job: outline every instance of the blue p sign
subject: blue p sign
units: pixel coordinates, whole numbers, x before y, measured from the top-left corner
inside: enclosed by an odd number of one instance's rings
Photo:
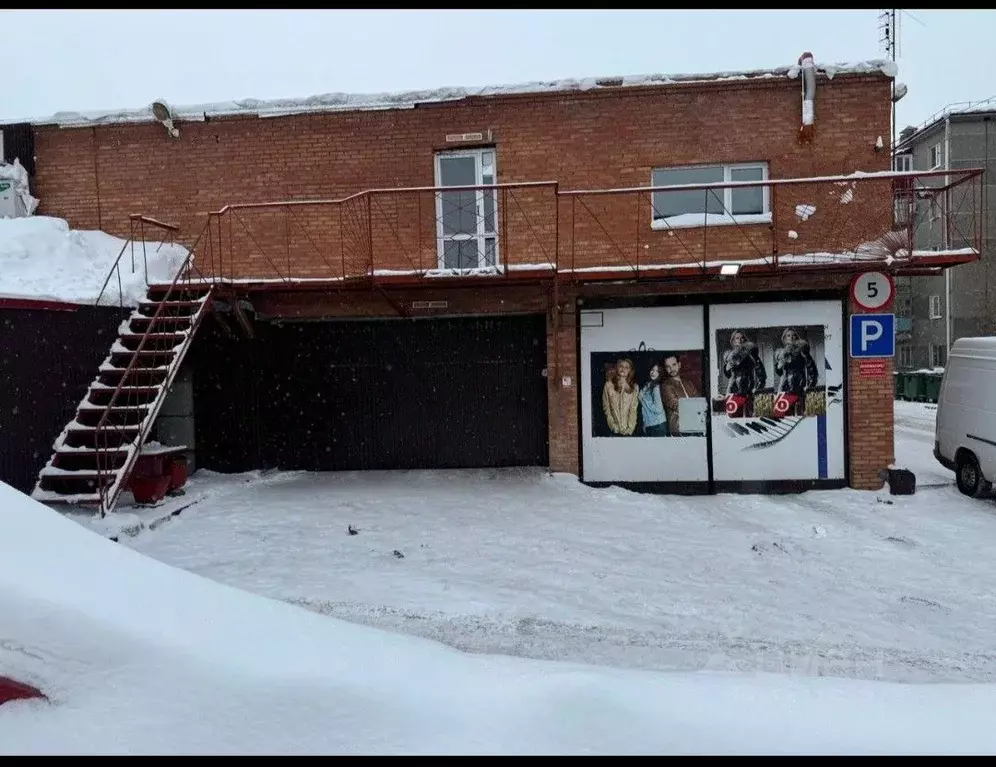
[[[894,314],[855,314],[850,317],[850,356],[857,358],[892,358],[895,352],[894,333]]]

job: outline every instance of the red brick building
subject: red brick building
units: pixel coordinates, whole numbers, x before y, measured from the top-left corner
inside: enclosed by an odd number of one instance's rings
[[[860,272],[919,273],[974,259],[974,251],[917,253],[896,192],[915,184],[890,175],[892,73],[887,63],[816,68],[814,119],[805,121],[799,66],[722,76],[626,78],[372,98],[333,96],[298,101],[174,108],[175,138],[145,110],[108,116],[65,115],[33,123],[36,192],[43,214],[67,218],[71,225],[128,236],[132,213],[175,224],[192,249],[201,291],[211,284],[215,320],[205,320],[191,350],[198,464],[218,468],[384,469],[538,464],[594,482],[619,482],[661,490],[832,486],[879,487],[879,471],[893,462],[891,361],[861,368],[847,354],[848,285]]]

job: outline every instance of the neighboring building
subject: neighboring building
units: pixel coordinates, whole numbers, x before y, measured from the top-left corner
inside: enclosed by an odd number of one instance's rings
[[[909,127],[901,132],[896,151],[895,166],[897,170],[950,170],[980,168],[985,170],[981,185],[968,194],[956,190],[932,203],[923,199],[917,206],[916,248],[933,250],[959,248],[970,244],[980,233],[972,231],[973,225],[983,224],[981,255],[979,260],[948,270],[941,276],[922,276],[902,278],[898,283],[897,328],[897,368],[902,369],[945,367],[949,345],[962,336],[996,335],[996,263],[993,258],[996,233],[996,208],[991,204],[996,160],[996,98],[982,102],[951,105],[917,128]]]
[[[306,100],[210,105],[172,110],[175,133],[153,121],[152,110],[34,120],[35,186],[43,214],[65,217],[75,226],[125,234],[132,213],[178,224],[195,250],[199,286],[185,286],[187,297],[211,293],[214,319],[205,320],[189,354],[198,465],[207,468],[393,469],[534,465],[643,489],[703,491],[881,485],[880,471],[893,461],[891,361],[863,367],[847,355],[848,282],[860,271],[937,268],[974,259],[974,252],[910,254],[892,241],[893,183],[889,170],[892,64],[873,62],[815,71],[815,112],[802,98],[798,66],[722,75],[606,79],[374,97],[333,95]],[[92,494],[95,480],[82,469],[44,474],[41,497]],[[124,381],[131,353],[117,345],[100,374],[105,387]],[[169,290],[159,285],[131,327],[133,349]],[[166,350],[160,366],[141,370],[152,381],[183,355]],[[122,432],[141,428],[119,413]],[[107,402],[107,387],[89,401]]]

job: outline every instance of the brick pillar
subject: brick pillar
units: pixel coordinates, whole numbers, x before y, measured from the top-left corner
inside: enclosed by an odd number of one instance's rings
[[[549,462],[551,471],[578,474],[578,390],[580,375],[577,357],[577,327],[574,295],[562,295],[560,303],[563,311],[547,313],[547,362],[548,378]],[[563,386],[563,379],[567,375],[571,380],[569,387]]]
[[[846,390],[848,413],[849,484],[852,488],[864,490],[876,490],[884,486],[878,472],[894,462],[894,401],[893,360],[889,359],[875,361],[884,363],[884,373],[880,375],[864,375],[860,373],[860,360],[849,359],[848,378]],[[848,299],[849,315],[863,312]],[[880,313],[892,311],[890,306],[868,313]]]

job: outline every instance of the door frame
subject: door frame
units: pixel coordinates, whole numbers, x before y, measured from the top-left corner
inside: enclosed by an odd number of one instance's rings
[[[841,313],[844,375],[843,430],[844,447],[843,464],[844,479],[812,480],[780,480],[749,482],[718,482],[714,479],[712,417],[707,418],[706,426],[708,481],[664,482],[589,482],[584,479],[583,430],[586,414],[583,408],[583,398],[577,389],[577,453],[579,482],[595,487],[619,486],[637,492],[692,495],[724,493],[785,493],[816,489],[836,489],[849,487],[851,478],[849,429],[851,377],[847,351],[849,347],[847,312],[848,308],[848,291],[847,287],[839,289],[809,290],[773,293],[754,291],[732,294],[696,293],[677,295],[650,295],[633,297],[603,296],[582,297],[575,301],[575,338],[576,380],[581,381],[580,368],[583,362],[581,346],[581,312],[600,309],[665,307],[689,305],[701,305],[703,309],[703,371],[709,370],[713,362],[709,307],[715,305],[820,301],[840,301]],[[708,377],[705,390],[711,396]]]
[[[474,270],[490,268],[501,271],[500,246],[498,234],[500,229],[499,220],[501,213],[499,209],[497,189],[494,193],[494,231],[489,233],[485,230],[484,204],[485,194],[484,190],[478,189],[475,193],[475,202],[477,221],[477,229],[476,236],[467,235],[466,240],[476,239],[478,246],[478,261],[476,266],[460,268],[445,266],[445,243],[452,240],[443,235],[443,191],[437,191],[435,195],[435,210],[436,216],[434,236],[437,244],[437,267],[441,270],[461,273]],[[484,186],[483,177],[484,164],[483,155],[487,152],[492,153],[493,184],[497,186],[497,152],[495,147],[479,147],[448,150],[439,150],[434,153],[434,179],[437,190],[446,190],[441,181],[442,161],[447,158],[471,157],[475,159],[475,186]],[[485,244],[490,238],[494,243],[494,264],[484,264]]]

